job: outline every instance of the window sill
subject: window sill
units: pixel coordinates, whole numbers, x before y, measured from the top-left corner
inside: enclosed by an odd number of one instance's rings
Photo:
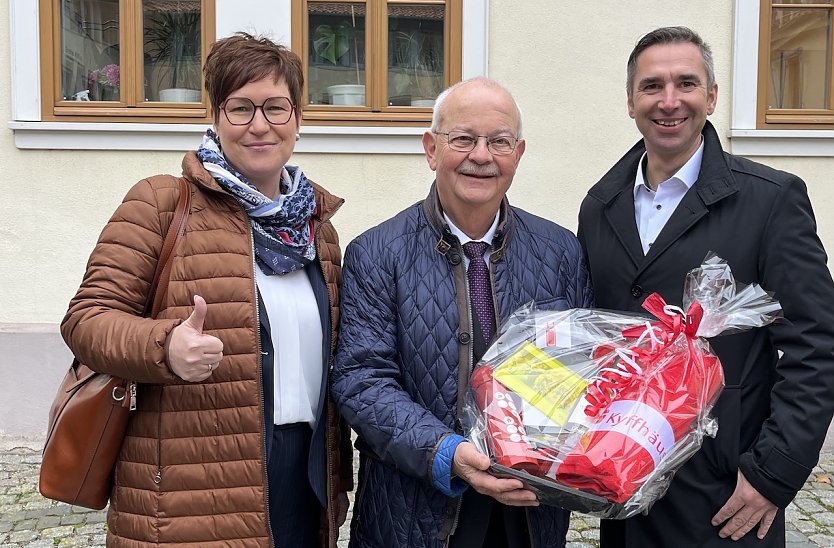
[[[198,146],[207,126],[203,124],[129,124],[107,123],[39,122],[27,122],[13,121],[7,124],[13,132],[16,147],[20,149],[105,150],[136,150],[181,151],[193,150]],[[301,140],[296,144],[295,152],[304,153],[418,154],[423,154],[421,136],[427,130],[423,127],[375,127],[301,126]]]
[[[788,156],[811,157],[834,157],[834,130],[767,130],[745,129],[732,129],[729,134],[731,153],[742,156]]]

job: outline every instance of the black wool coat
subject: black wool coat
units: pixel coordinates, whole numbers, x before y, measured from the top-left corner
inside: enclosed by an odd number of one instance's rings
[[[642,301],[656,291],[670,304],[681,305],[685,275],[712,251],[727,260],[738,283],[757,283],[780,299],[785,319],[770,326],[738,334],[714,337],[710,341],[724,368],[726,386],[713,412],[720,424],[716,439],[706,438],[700,451],[677,473],[666,496],[654,505],[648,515],[621,521],[602,520],[602,546],[645,548],[736,546],[784,546],[784,510],[814,468],[834,409],[834,288],[805,185],[800,178],[724,152],[714,128],[708,121],[703,131],[705,146],[699,175],[645,256],[642,249],[635,219],[633,189],[637,167],[646,147],[641,140],[589,191],[580,209],[578,235],[586,253],[598,308],[641,312]],[[733,493],[739,469],[759,492],[781,509],[764,542],[756,540],[755,528],[737,543],[720,537],[709,521]]]

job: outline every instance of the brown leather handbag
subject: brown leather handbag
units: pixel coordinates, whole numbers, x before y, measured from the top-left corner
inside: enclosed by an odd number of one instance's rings
[[[112,473],[126,432],[130,411],[136,408],[136,383],[93,371],[75,359],[61,384],[51,407],[46,441],[40,470],[39,489],[44,497],[87,508],[102,509],[107,505],[112,486]],[[179,178],[180,194],[176,210],[164,241],[143,315],[156,317],[167,289],[171,264],[170,259],[180,237],[184,231],[190,208],[191,191],[185,179]]]

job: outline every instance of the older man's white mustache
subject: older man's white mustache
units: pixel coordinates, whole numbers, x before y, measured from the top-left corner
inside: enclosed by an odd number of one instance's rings
[[[464,165],[459,167],[457,171],[461,174],[470,176],[483,177],[494,177],[498,176],[498,171],[495,169],[488,166],[484,167],[467,165]]]

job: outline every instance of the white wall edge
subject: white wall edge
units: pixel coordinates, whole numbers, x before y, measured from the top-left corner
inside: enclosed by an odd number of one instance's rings
[[[463,7],[462,54],[462,79],[465,80],[477,76],[488,76],[488,0],[464,0]]]
[[[15,145],[21,149],[104,150],[137,150],[180,151],[193,150],[198,146],[207,126],[202,124],[128,124],[49,122],[24,122],[14,121],[6,124],[14,133]],[[336,126],[302,126],[301,137],[295,148],[295,153],[424,154],[420,137],[427,129],[423,127],[358,127]]]
[[[271,0],[267,7],[263,0],[215,0],[216,28],[216,35],[218,39],[242,31],[257,35],[262,34],[289,47],[291,36],[291,0]]]
[[[36,333],[60,333],[60,324],[54,323],[0,323],[0,334],[19,334],[23,333],[27,334]]]
[[[759,7],[759,0],[736,0],[734,8],[733,78],[731,117],[733,128],[755,129],[756,125],[756,117],[758,74]]]
[[[764,130],[732,129],[729,134],[731,153],[742,156],[834,157],[834,131],[826,130],[805,131],[801,130]]]
[[[10,27],[9,31],[11,64],[11,110],[12,118],[19,120],[40,120],[40,95],[38,91],[40,87],[40,71],[38,16],[38,2],[31,0],[9,0],[9,9]]]

